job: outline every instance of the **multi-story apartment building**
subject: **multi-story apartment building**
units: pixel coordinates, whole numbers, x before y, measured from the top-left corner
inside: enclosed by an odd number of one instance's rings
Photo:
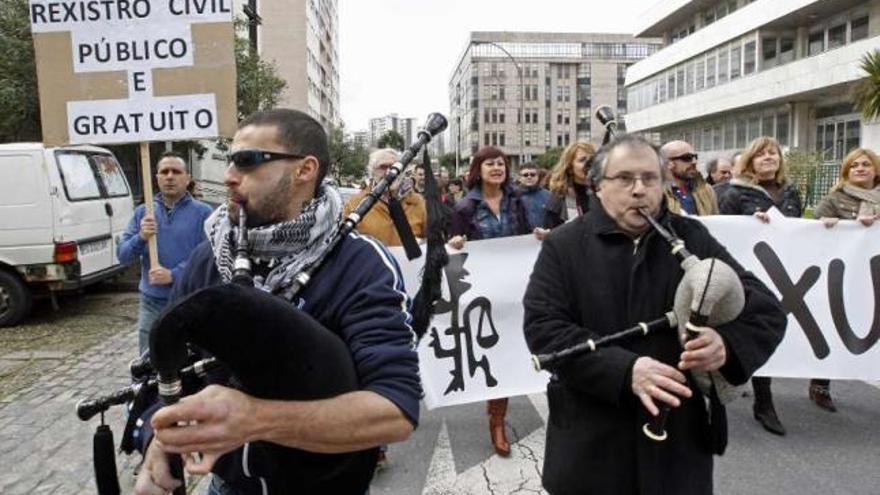
[[[297,109],[308,113],[327,127],[340,124],[339,101],[339,73],[337,0],[233,0],[234,15],[251,23],[236,35],[248,38],[263,60],[270,62],[276,67],[278,74],[288,84],[277,106]],[[224,152],[215,148],[215,143],[207,141],[203,143],[208,149],[201,159],[192,158],[192,173],[205,200],[215,203],[224,202],[226,194],[223,182],[224,171],[227,165]]]
[[[369,135],[368,131],[364,130],[360,130],[352,133],[352,139],[354,144],[359,147],[365,148],[369,148]]]
[[[258,51],[262,59],[272,62],[277,68],[279,76],[288,83],[278,106],[298,109],[307,112],[326,126],[340,124],[339,103],[339,58],[338,17],[337,0],[256,0],[257,13],[261,19],[257,31]]]
[[[629,35],[615,34],[485,32],[472,32],[449,81],[450,113],[449,148],[464,162],[482,145],[498,146],[516,164],[528,161],[552,147],[564,146],[578,139],[598,141],[604,131],[593,116],[595,109],[607,104],[623,115],[627,110],[624,80],[627,67],[660,49],[660,40],[637,39]]]
[[[371,147],[377,147],[379,139],[387,132],[393,130],[402,136],[407,147],[412,143],[416,130],[415,118],[400,118],[397,113],[392,113],[385,116],[376,118],[371,118],[369,122],[369,143]]]
[[[630,131],[659,133],[662,140],[682,139],[692,143],[704,160],[741,151],[752,139],[764,135],[775,136],[785,148],[821,152],[826,161],[839,163],[848,150],[858,146],[880,147],[880,125],[863,121],[853,106],[852,89],[865,76],[858,66],[864,53],[880,48],[880,0],[735,0],[710,2],[695,0],[671,0],[657,3],[644,16],[636,35],[663,38],[664,48],[629,69],[626,77],[628,107],[627,124]]]

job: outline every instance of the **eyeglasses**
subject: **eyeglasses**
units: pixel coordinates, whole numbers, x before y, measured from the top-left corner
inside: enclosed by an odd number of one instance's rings
[[[692,162],[698,160],[698,154],[694,153],[685,153],[678,156],[668,158],[671,161],[679,161]]]
[[[537,177],[537,174],[535,173],[521,173],[520,176],[523,177],[528,178],[533,177]]]
[[[284,159],[301,159],[308,155],[289,154],[285,153],[264,151],[262,150],[248,149],[250,150],[239,150],[229,155],[229,161],[233,163],[238,169],[249,169],[254,168],[262,164],[272,161]]]
[[[603,179],[613,182],[617,186],[624,189],[632,189],[635,185],[636,181],[641,181],[644,187],[648,188],[659,185],[661,178],[659,174],[647,174],[637,175],[626,172],[622,172],[614,176],[604,176]]]

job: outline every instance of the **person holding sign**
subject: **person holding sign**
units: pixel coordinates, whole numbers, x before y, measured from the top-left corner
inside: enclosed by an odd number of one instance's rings
[[[691,371],[718,371],[731,384],[742,384],[767,361],[783,337],[786,319],[779,302],[762,282],[742,268],[697,220],[671,213],[664,200],[662,159],[656,147],[640,136],[626,135],[617,137],[598,151],[589,175],[595,193],[584,216],[557,227],[545,236],[524,297],[524,331],[529,350],[535,354],[552,353],[662,317],[671,310],[684,271],[666,242],[642,215],[650,215],[680,238],[697,258],[717,258],[732,267],[745,292],[745,305],[735,320],[722,325],[697,327],[699,336],[682,345],[675,330],[664,330],[620,342],[548,367],[552,375],[547,388],[549,414],[542,484],[552,495],[593,493],[622,495],[675,494],[712,494],[713,454],[723,454],[727,440],[725,406],[706,410],[711,397],[696,386]],[[658,442],[643,434],[643,428],[665,405],[672,408],[665,426],[669,438]]]
[[[765,223],[771,222],[767,210],[775,207],[785,216],[799,218],[802,214],[802,202],[796,185],[787,179],[783,154],[778,142],[774,138],[765,136],[754,139],[740,156],[735,166],[734,179],[730,181],[730,186],[719,200],[720,213],[727,215],[751,215]],[[770,377],[759,376],[752,379],[754,394],[753,415],[766,431],[784,437],[786,431],[777,414],[773,401]]]
[[[203,224],[212,211],[208,205],[192,198],[187,189],[191,179],[183,156],[173,151],[167,151],[161,155],[157,165],[156,179],[161,193],[154,198],[154,216],[147,215],[145,205],[139,205],[117,245],[117,256],[121,263],[130,264],[141,258],[140,302],[137,326],[139,353],[143,354],[148,347],[150,329],[157,316],[167,304],[173,283],[181,275],[191,251],[205,239]],[[159,266],[151,267],[147,249],[148,241],[153,235],[157,237]]]
[[[822,198],[814,211],[814,218],[821,219],[827,228],[835,227],[840,219],[849,220],[856,220],[866,227],[872,226],[880,215],[880,159],[873,151],[863,148],[856,148],[845,157],[842,163],[839,180],[832,188],[828,195]],[[836,412],[837,409],[830,394],[830,379],[811,379],[809,389],[809,398],[821,408],[830,412]]]
[[[467,177],[468,194],[456,203],[453,214],[451,231],[453,235],[448,244],[455,249],[461,249],[466,241],[488,239],[528,234],[531,230],[526,208],[519,193],[513,186],[510,177],[510,166],[502,150],[492,146],[484,146],[473,155]],[[504,458],[510,455],[510,444],[506,435],[505,419],[509,402],[508,398],[490,399],[487,404],[489,423],[490,440],[496,453]]]

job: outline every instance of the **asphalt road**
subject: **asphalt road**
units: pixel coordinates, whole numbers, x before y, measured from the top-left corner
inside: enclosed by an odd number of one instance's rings
[[[49,493],[58,494],[95,493],[91,472],[91,433],[97,422],[82,423],[72,414],[77,399],[101,391],[108,392],[126,383],[125,366],[136,350],[136,337],[132,328],[137,309],[137,294],[96,290],[81,297],[64,299],[58,313],[40,304],[37,316],[18,328],[0,329],[0,464],[6,468],[0,475],[0,494]],[[717,494],[880,495],[880,388],[860,381],[832,382],[832,392],[840,410],[835,415],[820,410],[806,398],[807,380],[774,380],[776,407],[789,433],[785,438],[768,434],[751,418],[751,398],[738,399],[728,410],[731,436],[727,454],[716,461],[715,477]],[[377,474],[371,489],[371,495],[407,495],[539,493],[547,409],[544,394],[512,399],[508,416],[514,455],[504,460],[491,450],[484,403],[423,411],[421,425],[409,441],[390,446],[388,467]],[[124,492],[129,492],[136,458],[120,456],[119,463]],[[107,416],[117,435],[121,435],[122,411],[117,409]]]

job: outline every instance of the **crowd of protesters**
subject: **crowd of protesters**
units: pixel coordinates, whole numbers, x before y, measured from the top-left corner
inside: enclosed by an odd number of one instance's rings
[[[467,241],[533,233],[540,240],[552,229],[584,215],[589,207],[592,191],[587,177],[598,149],[588,142],[576,141],[563,150],[556,165],[549,171],[532,162],[526,163],[514,171],[506,155],[497,147],[485,146],[473,154],[465,176],[450,178],[446,169],[435,167],[434,172],[443,202],[451,208],[453,228],[449,246],[461,249]],[[740,152],[730,157],[716,157],[702,164],[691,143],[673,140],[660,147],[660,155],[664,161],[664,191],[667,208],[673,213],[685,215],[749,215],[764,223],[771,222],[767,210],[776,207],[784,216],[801,217],[806,213],[799,189],[787,176],[783,149],[773,137],[758,137]],[[851,151],[843,161],[838,180],[813,211],[812,218],[821,219],[828,228],[833,228],[840,219],[857,220],[866,226],[872,225],[880,212],[880,158],[871,150],[858,148]],[[756,419],[767,431],[784,436],[786,431],[773,404],[770,377],[755,377],[752,381],[754,396],[753,412]],[[497,452],[505,456],[510,450],[503,430],[506,398],[489,403],[491,441]],[[809,398],[823,409],[832,412],[837,410],[831,395],[829,380],[816,378],[809,383]],[[424,193],[424,168],[420,165],[412,175],[413,194]]]
[[[589,220],[588,210],[603,194],[594,192],[591,182],[607,180],[631,188],[662,184],[665,208],[674,215],[748,215],[764,223],[771,223],[768,209],[775,208],[787,217],[804,216],[804,205],[799,190],[787,176],[783,149],[773,137],[759,137],[733,157],[716,157],[702,166],[692,144],[684,141],[670,141],[658,149],[663,175],[606,176],[596,157],[609,152],[584,141],[575,141],[563,150],[556,165],[549,171],[532,162],[521,164],[516,171],[502,150],[491,146],[482,147],[473,154],[464,176],[452,176],[443,167],[430,167],[434,180],[426,181],[427,166],[419,164],[396,180],[357,226],[357,230],[390,246],[406,245],[401,233],[401,223],[408,224],[407,238],[424,239],[428,234],[427,198],[436,186],[439,198],[451,217],[448,246],[460,250],[470,241],[526,235],[542,240],[554,229],[579,218]],[[843,160],[838,180],[812,212],[830,230],[841,220],[855,220],[869,228],[880,215],[880,160],[871,149],[855,148]],[[784,436],[786,431],[774,407],[770,377],[752,378],[754,393],[753,416],[767,431]],[[391,148],[373,151],[365,165],[365,176],[369,178],[362,192],[350,196],[344,207],[345,215],[352,211],[399,158],[399,153]],[[493,448],[501,456],[511,455],[505,429],[508,398],[489,400],[487,408],[490,437]],[[815,378],[809,382],[809,398],[825,411],[836,412],[828,379]],[[141,224],[148,236],[157,228]],[[385,461],[384,447],[380,456],[380,466]],[[140,219],[136,217],[131,223],[135,228]],[[143,247],[146,239],[137,239]]]

